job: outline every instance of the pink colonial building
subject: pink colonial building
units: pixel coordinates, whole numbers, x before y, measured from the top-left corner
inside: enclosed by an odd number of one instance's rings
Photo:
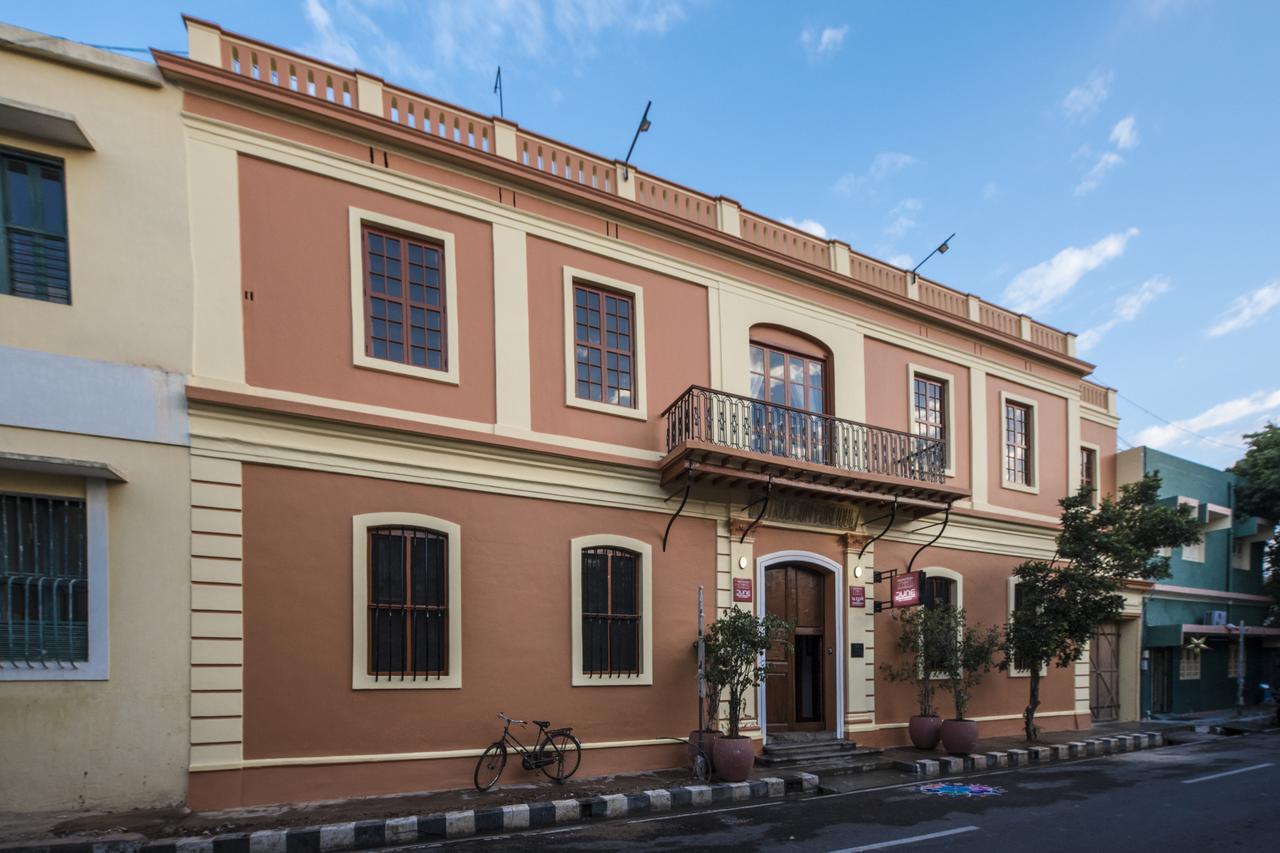
[[[190,56],[155,55],[167,84],[181,88],[191,202],[195,335],[188,399],[191,441],[191,803],[196,808],[466,786],[477,754],[499,732],[498,711],[572,725],[584,744],[582,775],[682,765],[684,736],[697,725],[693,627],[699,586],[711,610],[736,606],[782,613],[795,623],[795,644],[751,706],[753,737],[811,730],[870,745],[904,743],[913,691],[876,677],[896,635],[875,570],[925,570],[924,596],[964,607],[976,622],[1002,624],[1013,604],[1012,567],[1052,552],[1059,498],[1086,482],[1113,489],[1116,417],[1111,392],[1084,380],[1093,367],[1075,356],[1073,336],[711,196],[353,70],[337,68],[189,18]],[[1047,728],[1088,728],[1091,716],[1089,665],[1049,671],[1039,718]],[[1016,731],[1027,691],[1024,673],[991,674],[970,708],[988,735]]]

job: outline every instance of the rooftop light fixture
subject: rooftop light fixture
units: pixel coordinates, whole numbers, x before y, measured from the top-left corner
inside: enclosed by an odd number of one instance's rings
[[[500,64],[497,68],[497,72],[493,92],[499,95],[500,111],[500,117],[505,118],[503,99],[502,79]]]
[[[945,254],[949,249],[949,241],[956,236],[954,232],[946,239],[917,265],[911,271],[913,276],[923,264],[929,260],[935,254]]]
[[[648,118],[650,108],[652,104],[651,100],[647,102],[646,107],[636,131],[624,162],[623,180],[629,180],[629,162],[640,133],[649,131],[651,127],[651,123]]]

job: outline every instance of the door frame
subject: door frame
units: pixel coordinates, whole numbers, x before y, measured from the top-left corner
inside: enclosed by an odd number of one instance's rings
[[[834,575],[836,591],[832,601],[825,606],[826,611],[825,618],[834,620],[837,652],[844,651],[845,614],[840,606],[845,598],[845,570],[841,564],[816,553],[798,550],[784,550],[756,557],[755,602],[756,616],[762,616],[766,613],[765,590],[765,572],[771,566],[789,563],[802,564],[814,569],[831,571]],[[835,664],[835,733],[838,740],[844,737],[845,686],[847,663],[842,654],[837,654]],[[766,711],[766,680],[762,679],[757,691],[756,701],[757,717],[764,743],[768,743]]]

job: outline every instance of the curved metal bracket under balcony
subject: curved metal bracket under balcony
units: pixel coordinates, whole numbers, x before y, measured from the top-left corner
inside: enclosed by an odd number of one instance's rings
[[[665,486],[684,476],[692,476],[699,482],[729,486],[762,486],[772,478],[774,487],[831,499],[891,503],[896,499],[906,512],[918,516],[937,512],[970,492],[946,483],[946,447],[943,441],[692,385],[664,411],[667,454],[662,463],[662,482]]]

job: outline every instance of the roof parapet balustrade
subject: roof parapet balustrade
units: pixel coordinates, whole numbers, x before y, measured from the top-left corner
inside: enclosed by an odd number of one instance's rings
[[[969,492],[946,483],[946,442],[693,385],[664,411],[667,454],[662,463],[662,485],[676,485],[684,478],[713,485],[756,486],[763,484],[817,497],[886,503],[898,500],[910,514],[921,515],[937,511]]]

